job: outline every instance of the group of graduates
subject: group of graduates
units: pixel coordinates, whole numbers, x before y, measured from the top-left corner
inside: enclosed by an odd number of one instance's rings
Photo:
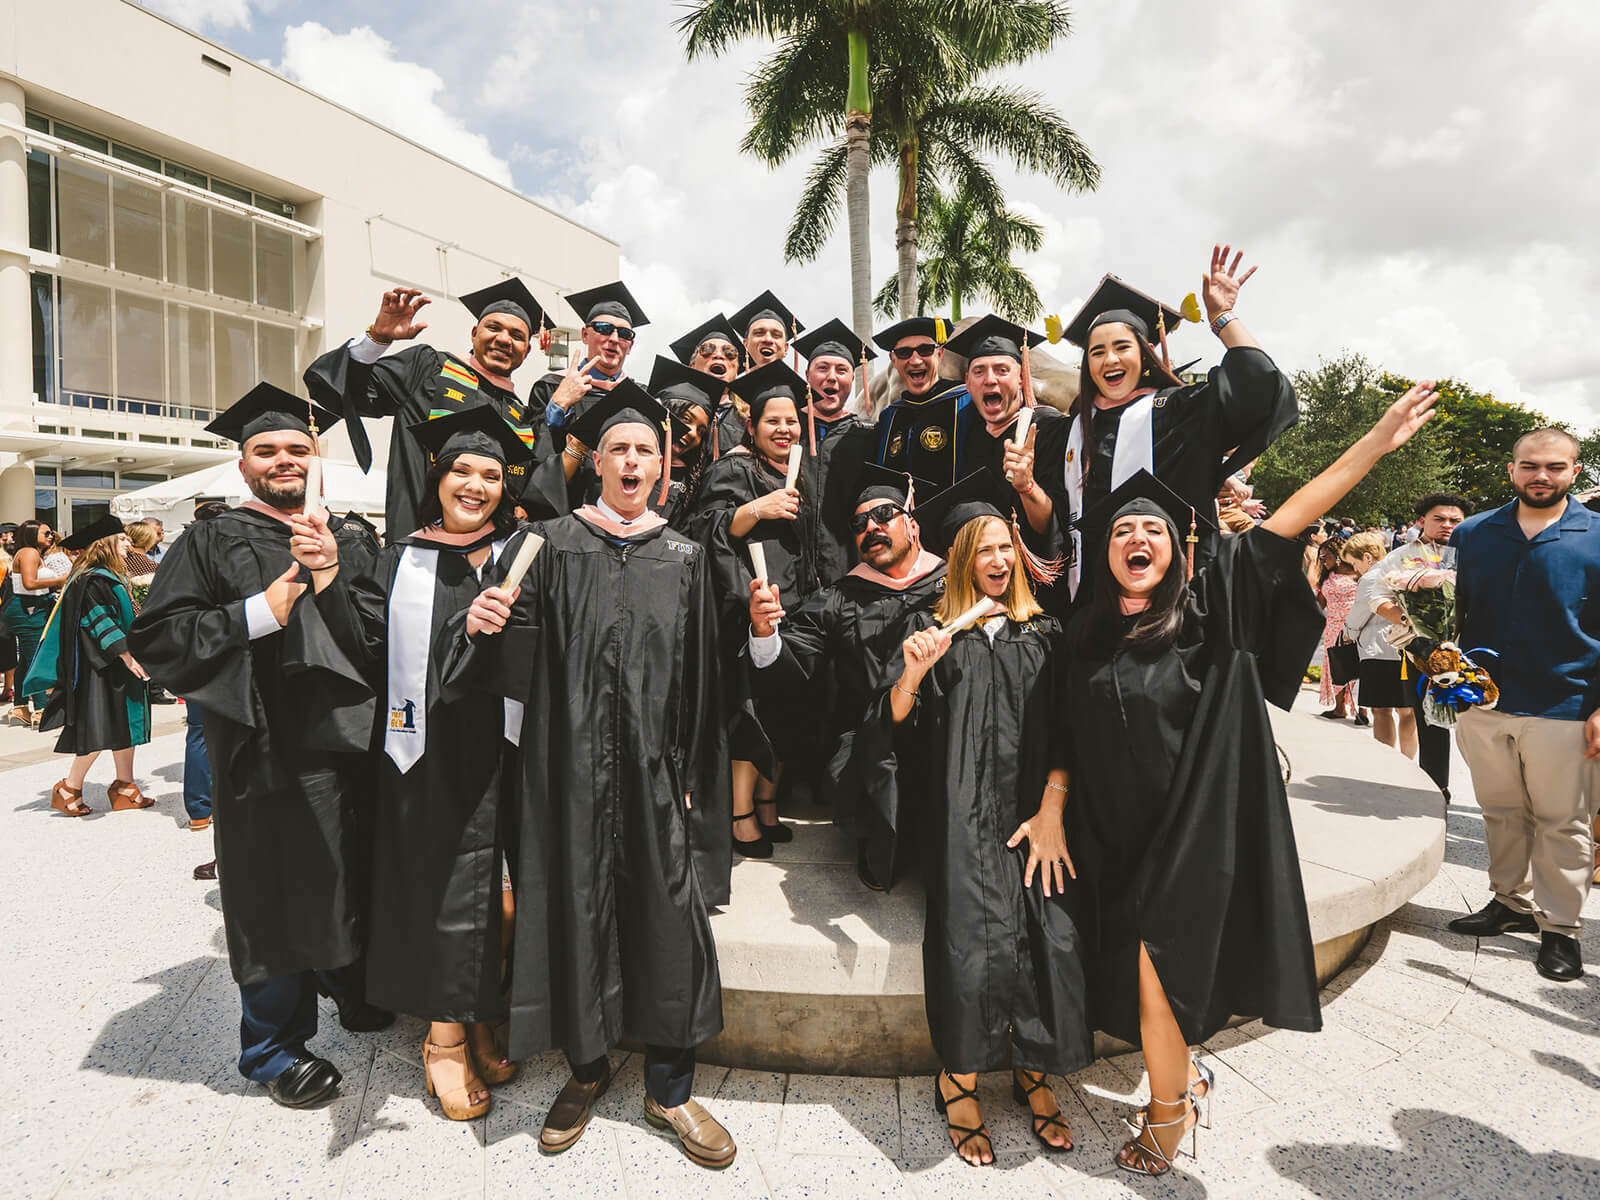
[[[932,1097],[964,1161],[992,1163],[975,1074],[1009,1064],[1038,1141],[1058,1152],[1073,1143],[1047,1079],[1088,1064],[1094,1028],[1143,1045],[1152,1091],[1117,1162],[1144,1174],[1167,1172],[1215,1079],[1188,1051],[1239,1013],[1303,1031],[1320,1027],[1313,956],[1295,846],[1264,702],[1288,706],[1323,623],[1300,568],[1298,534],[1428,418],[1429,394],[1408,392],[1349,451],[1248,534],[1218,537],[1213,498],[1226,475],[1295,420],[1292,389],[1233,312],[1240,258],[1218,246],[1202,292],[1222,364],[1185,385],[1161,349],[1179,314],[1109,276],[1066,332],[1086,352],[1075,414],[1033,404],[1028,355],[1040,336],[990,316],[951,336],[936,318],[904,320],[875,336],[901,386],[875,423],[850,410],[870,348],[837,319],[810,332],[770,293],[681,337],[641,385],[624,365],[645,314],[621,282],[573,294],[585,356],[519,394],[511,377],[550,322],[517,280],[463,298],[476,317],[469,351],[388,347],[421,331],[422,294],[390,291],[370,329],[307,368],[310,403],[262,384],[208,427],[237,442],[252,500],[179,536],[126,640],[143,669],[204,711],[227,948],[242,1002],[240,1071],[286,1106],[317,1105],[338,1089],[338,1068],[311,1052],[319,992],[332,997],[347,1028],[378,1029],[400,1010],[431,1022],[421,1050],[429,1091],[453,1120],[481,1116],[520,1058],[560,1048],[572,1072],[545,1120],[540,1148],[557,1154],[579,1139],[612,1075],[608,1052],[624,1039],[644,1048],[645,1114],[705,1167],[733,1161],[733,1138],[690,1094],[696,1047],[722,1029],[720,978],[708,911],[729,903],[733,854],[762,858],[793,835],[777,799],[809,791],[859,842],[862,883],[883,890],[917,864],[926,886],[925,981],[929,1030],[942,1064]],[[363,418],[392,417],[386,541],[321,509],[317,436],[343,419],[361,464],[372,462]],[[939,375],[945,352],[966,359],[963,379]]]

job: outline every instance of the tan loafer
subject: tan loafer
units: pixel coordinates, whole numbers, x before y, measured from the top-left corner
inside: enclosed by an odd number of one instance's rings
[[[656,1128],[669,1128],[676,1134],[686,1156],[697,1164],[713,1169],[723,1169],[735,1159],[737,1148],[730,1134],[704,1107],[692,1099],[675,1108],[664,1108],[648,1095],[644,1102],[644,1116]]]
[[[613,1076],[609,1068],[604,1079],[591,1083],[584,1083],[570,1076],[547,1115],[539,1138],[539,1150],[548,1155],[558,1154],[569,1148],[580,1138],[592,1117],[595,1104],[608,1088]]]

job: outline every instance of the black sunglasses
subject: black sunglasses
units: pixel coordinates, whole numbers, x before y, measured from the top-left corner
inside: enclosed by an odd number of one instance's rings
[[[895,358],[901,361],[907,361],[916,355],[925,358],[930,358],[939,349],[935,342],[928,342],[908,347],[897,347],[893,349],[892,353]]]
[[[632,342],[636,336],[636,332],[631,328],[617,325],[608,321],[594,321],[588,326],[603,337],[615,336],[623,342]]]
[[[885,502],[866,511],[854,514],[849,522],[852,533],[859,534],[865,531],[871,522],[884,527],[897,516],[905,512],[904,508],[891,502]]]

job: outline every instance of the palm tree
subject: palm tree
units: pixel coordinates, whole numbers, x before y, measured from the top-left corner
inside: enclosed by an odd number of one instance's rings
[[[784,161],[803,144],[828,136],[837,140],[810,171],[805,194],[825,197],[816,208],[817,250],[837,221],[841,188],[845,195],[850,242],[852,321],[858,336],[869,337],[872,328],[868,177],[873,158],[873,48],[897,62],[911,56],[936,76],[964,61],[967,53],[994,54],[1011,36],[1003,10],[1013,6],[993,0],[699,0],[675,25],[685,36],[687,58],[720,54],[744,38],[775,39],[780,48],[756,69],[746,98],[758,118],[740,147],[773,163]],[[816,249],[801,259],[789,252],[790,261],[811,261]],[[842,114],[843,134],[836,132]]]
[[[1043,244],[1043,228],[1029,218],[1010,211],[992,213],[963,192],[950,197],[930,187],[918,203],[922,218],[919,242],[924,251],[916,265],[918,292],[912,313],[925,313],[948,305],[953,323],[961,321],[963,302],[968,298],[985,300],[992,309],[1011,320],[1026,323],[1037,317],[1044,305],[1030,278],[1010,261],[1013,252],[1036,253]],[[902,309],[899,272],[886,279],[874,302],[879,312],[888,317]]]

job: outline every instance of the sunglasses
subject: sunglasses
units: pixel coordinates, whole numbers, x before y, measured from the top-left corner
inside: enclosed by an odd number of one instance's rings
[[[609,337],[614,336],[625,343],[634,341],[637,333],[631,328],[617,325],[608,321],[595,321],[590,323],[589,327],[602,337]]]
[[[931,358],[938,349],[937,343],[929,342],[907,347],[896,347],[892,352],[893,356],[899,361],[907,361],[914,357]]]
[[[870,523],[885,526],[897,516],[905,512],[903,508],[890,502],[884,502],[864,512],[854,514],[850,521],[850,527],[853,533],[858,534],[865,532]]]

